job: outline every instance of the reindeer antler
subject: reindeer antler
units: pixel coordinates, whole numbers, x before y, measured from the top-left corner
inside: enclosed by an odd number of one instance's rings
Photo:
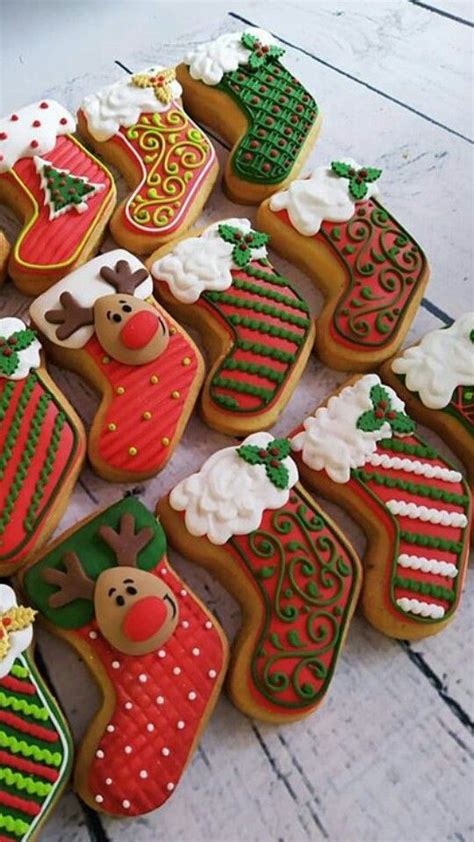
[[[128,262],[124,260],[119,260],[116,264],[114,269],[106,266],[102,267],[100,271],[100,276],[114,287],[118,294],[133,294],[137,286],[143,282],[148,276],[148,272],[144,269],[139,269],[133,272]]]
[[[116,556],[118,566],[127,566],[136,567],[138,554],[150,541],[153,536],[153,530],[149,527],[144,527],[135,534],[135,517],[129,513],[124,513],[120,520],[119,532],[108,526],[102,525],[99,529],[99,534],[102,538],[113,550]]]
[[[62,559],[66,569],[66,573],[56,568],[47,568],[42,575],[43,580],[49,584],[57,585],[59,590],[50,596],[47,603],[52,607],[60,607],[69,603],[78,598],[82,598],[92,600],[94,592],[95,586],[94,582],[87,576],[83,569],[79,558],[75,552],[66,552]]]
[[[68,338],[80,328],[86,325],[90,325],[94,323],[93,308],[81,306],[70,292],[63,292],[60,297],[61,309],[55,309],[46,311],[45,318],[48,323],[61,325],[56,331],[56,335],[59,340],[63,340]]]

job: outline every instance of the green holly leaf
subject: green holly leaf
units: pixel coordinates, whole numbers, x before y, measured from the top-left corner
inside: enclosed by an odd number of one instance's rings
[[[259,56],[254,52],[252,52],[249,57],[248,62],[247,62],[250,69],[255,70],[259,69],[265,63],[265,59],[263,56]]]
[[[0,376],[9,377],[14,374],[18,367],[19,363],[19,355],[14,350],[11,355],[7,356],[0,355]]]
[[[385,419],[376,417],[374,411],[369,410],[361,414],[356,423],[357,428],[365,432],[373,432],[381,429],[381,428],[385,422]]]
[[[368,167],[364,169],[366,174],[363,179],[367,182],[373,182],[377,180],[382,174],[382,170],[375,168]]]
[[[252,248],[259,248],[266,245],[269,240],[269,235],[262,232],[255,231],[251,231],[252,238],[252,242],[247,244]]]
[[[289,473],[287,468],[283,464],[279,464],[277,468],[267,462],[265,466],[267,475],[270,480],[277,488],[282,489],[288,488],[289,480]]]
[[[371,388],[370,393],[370,399],[374,405],[378,405],[382,401],[386,402],[388,409],[391,405],[390,395],[384,387],[380,385],[376,385]]]
[[[345,177],[350,178],[350,172],[353,168],[348,164],[338,161],[332,161],[331,164],[331,168],[333,172],[337,175],[341,177]]]
[[[21,351],[27,348],[35,341],[36,337],[36,332],[29,328],[27,328],[16,332],[10,336],[10,340],[15,340],[13,341],[15,351]]]
[[[283,56],[286,52],[284,48],[276,46],[272,46],[269,51],[268,56],[273,59],[278,59]]]
[[[366,195],[368,191],[367,185],[364,180],[359,181],[357,176],[351,178],[349,184],[349,190],[352,196],[356,201],[363,199]]]
[[[223,223],[218,226],[218,232],[220,237],[226,242],[233,244],[237,243],[235,235],[238,229],[225,223]]]
[[[250,247],[242,248],[240,243],[235,246],[232,252],[232,259],[239,268],[243,268],[248,265],[251,258],[251,252]]]
[[[260,455],[261,448],[253,445],[241,445],[237,450],[237,454],[249,464],[254,465],[259,464],[263,464],[263,460],[264,461]]]
[[[253,35],[249,33],[243,32],[241,38],[241,43],[246,49],[252,50],[257,42],[257,38]]]
[[[388,419],[392,430],[400,435],[407,435],[414,432],[416,426],[414,421],[409,416],[402,412],[396,412],[395,417]]]
[[[290,455],[291,447],[289,440],[285,438],[286,439],[275,439],[270,443],[269,447],[278,449],[278,457],[280,460],[285,458]]]

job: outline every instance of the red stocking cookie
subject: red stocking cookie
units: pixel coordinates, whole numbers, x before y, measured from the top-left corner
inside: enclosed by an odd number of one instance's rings
[[[317,167],[309,177],[295,181],[283,192],[275,194],[259,208],[257,219],[259,227],[271,234],[273,247],[284,256],[308,273],[325,295],[326,301],[318,320],[316,347],[319,356],[328,365],[336,369],[365,371],[392,355],[403,341],[430,277],[425,254],[411,236],[378,201],[378,181],[382,170],[360,166],[351,159],[333,162],[330,167]]]
[[[292,287],[288,280],[275,271],[267,258],[267,235],[254,231],[248,219],[231,219],[212,225],[198,236],[187,238],[154,254],[148,262],[160,296],[176,317],[198,327],[208,345],[213,362],[202,396],[202,412],[209,425],[230,434],[243,435],[272,425],[288,401],[303,371],[314,341],[314,329],[307,304]]]
[[[289,455],[289,441],[274,439],[268,432],[250,435],[240,446],[228,447],[212,455],[197,473],[180,482],[158,505],[157,511],[171,542],[186,557],[210,569],[242,604],[243,624],[234,649],[228,684],[232,700],[246,715],[277,723],[299,719],[313,712],[325,697],[358,597],[361,577],[360,562],[355,552],[311,496],[297,484],[298,470]]]
[[[191,339],[152,298],[152,282],[143,264],[127,251],[117,250],[96,258],[40,296],[31,306],[31,317],[45,339],[52,358],[58,365],[77,371],[102,393],[102,401],[93,423],[89,439],[89,457],[98,474],[109,480],[135,480],[152,476],[162,469],[179,441],[195,402],[203,377],[203,360]]]
[[[78,115],[81,132],[95,150],[122,172],[132,192],[118,207],[111,221],[111,229],[117,243],[133,251],[148,253],[184,232],[195,220],[203,208],[218,174],[217,159],[211,142],[183,110],[181,102],[181,85],[176,81],[174,69],[152,68],[120,80],[85,98]]]
[[[400,393],[415,418],[437,431],[465,465],[469,473],[471,486],[474,482],[474,313],[466,313],[450,327],[436,330],[426,334],[416,346],[405,349],[401,354],[385,364],[382,370],[382,378]]]
[[[85,453],[85,435],[81,421],[48,375],[41,354],[41,346],[35,334],[19,318],[0,318],[0,575],[4,576],[17,570],[31,552],[45,541],[55,528],[65,508],[82,465]]]
[[[107,169],[71,135],[76,126],[74,118],[66,109],[54,100],[46,100],[24,107],[0,120],[0,201],[10,205],[25,223],[13,248],[9,264],[9,273],[21,291],[28,295],[35,295],[45,290],[69,272],[86,261],[97,249],[101,235],[113,210],[116,194],[112,178]]]
[[[166,541],[162,527],[140,502],[131,496],[83,522],[56,541],[24,575],[26,593],[56,633],[68,640],[83,656],[103,690],[103,705],[90,726],[79,750],[74,781],[81,798],[95,808],[114,815],[136,816],[160,807],[175,789],[218,697],[227,662],[227,645],[223,632],[207,610],[171,569],[166,558]]]
[[[368,541],[362,599],[364,613],[372,624],[390,636],[406,639],[418,639],[438,632],[452,619],[459,604],[467,562],[470,509],[470,494],[461,474],[453,469],[442,456],[415,435],[415,423],[404,413],[404,404],[390,387],[382,385],[377,375],[367,375],[347,384],[323,406],[305,420],[303,427],[292,436],[292,444],[301,473],[306,483],[348,509],[365,529]]]
[[[8,585],[0,583],[0,842],[31,842],[38,839],[41,827],[56,804],[69,777],[72,764],[73,750],[67,724],[36,668],[32,652],[34,610],[17,604],[15,593]]]

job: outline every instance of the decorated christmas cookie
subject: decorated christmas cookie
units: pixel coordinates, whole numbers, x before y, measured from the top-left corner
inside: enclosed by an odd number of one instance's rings
[[[415,418],[437,431],[448,445],[465,464],[469,473],[471,486],[474,482],[474,313],[465,313],[451,327],[435,330],[425,335],[418,345],[406,349],[398,356],[386,363],[382,370],[382,378],[400,393]]]
[[[364,528],[368,542],[364,563],[365,573],[362,594],[362,605],[365,615],[374,626],[390,636],[405,639],[418,639],[438,632],[452,619],[459,604],[467,562],[470,509],[469,490],[461,475],[441,456],[416,435],[414,422],[405,412],[405,406],[392,388],[382,385],[378,375],[369,374],[351,381],[329,399],[327,406],[319,407],[292,436],[291,445],[302,476],[306,484],[345,507]]]
[[[13,588],[0,583],[0,839],[4,842],[31,842],[39,837],[41,826],[54,807],[70,775],[73,753],[70,735],[65,721],[36,668],[31,651],[33,634],[32,626],[36,612],[31,608],[18,605]]]
[[[117,243],[133,251],[147,253],[182,234],[195,220],[203,208],[218,174],[217,158],[210,140],[183,110],[181,102],[182,87],[176,80],[174,69],[157,67],[123,78],[84,99],[78,117],[81,133],[97,152],[121,171],[132,191],[117,209],[111,221],[111,229]]]
[[[102,399],[89,436],[89,457],[98,474],[111,481],[134,480],[152,476],[162,469],[179,441],[195,402],[203,377],[203,359],[189,336],[152,298],[152,281],[143,264],[128,251],[115,250],[94,259],[43,294],[31,306],[31,317],[46,343],[51,357],[57,364],[78,372],[101,393]]]
[[[272,244],[279,253],[309,274],[325,296],[325,304],[318,318],[316,349],[322,361],[333,368],[360,371],[369,370],[392,355],[400,345],[409,328],[428,281],[429,271],[425,255],[413,238],[377,200],[381,170],[371,167],[362,167],[349,158],[332,162],[329,167],[316,167],[309,177],[295,181],[284,191],[277,193],[260,206],[257,216],[257,225],[272,236]]]
[[[0,229],[0,286],[2,285],[6,277],[8,261],[10,253],[10,247],[8,242],[5,236]]]
[[[93,808],[115,815],[137,816],[162,806],[176,788],[217,699],[227,664],[227,642],[218,623],[167,564],[165,532],[152,514],[134,497],[129,497],[82,522],[59,539],[26,571],[24,586],[29,598],[55,632],[73,645],[88,664],[103,692],[103,705],[91,724],[79,749],[74,783],[80,796]]]
[[[209,348],[212,364],[202,395],[202,413],[211,426],[230,434],[246,434],[272,425],[289,399],[302,373],[314,341],[314,329],[307,304],[295,291],[288,280],[276,272],[267,258],[268,236],[253,230],[248,219],[230,219],[212,225],[199,235],[184,239],[155,253],[148,262],[159,295],[176,317],[198,328]]]
[[[23,227],[13,248],[9,264],[9,273],[21,291],[28,295],[35,295],[43,291],[91,257],[97,249],[101,236],[114,207],[116,195],[112,178],[108,170],[73,137],[76,126],[73,116],[55,100],[45,100],[22,108],[0,120],[0,200],[13,208],[23,222]]]
[[[24,563],[28,555],[45,541],[55,528],[65,508],[83,463],[85,452],[85,434],[81,421],[48,375],[42,357],[40,343],[34,331],[17,318],[0,318],[0,575],[4,576],[14,572]]]
[[[282,723],[302,718],[315,710],[327,693],[339,654],[357,601],[361,578],[360,562],[354,551],[311,496],[298,483],[298,470],[290,454],[290,442],[273,438],[271,434],[259,432],[247,437],[241,445],[228,447],[212,455],[197,473],[180,482],[158,505],[157,512],[173,545],[186,557],[211,570],[241,603],[243,614],[242,627],[234,648],[228,683],[229,692],[234,703],[247,715],[276,723]]]
[[[224,176],[225,187],[231,199],[240,203],[256,204],[279,189],[283,189],[298,173],[318,134],[321,120],[318,106],[311,95],[280,61],[285,51],[267,31],[248,27],[242,32],[232,32],[190,50],[177,70],[177,77],[183,88],[186,107],[195,118],[217,132],[232,145]]]

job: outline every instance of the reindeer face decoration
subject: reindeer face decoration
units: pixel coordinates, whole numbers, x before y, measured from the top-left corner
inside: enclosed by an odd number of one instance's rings
[[[61,308],[46,311],[45,318],[48,323],[59,325],[56,331],[57,340],[66,340],[82,327],[93,325],[97,337],[105,352],[117,361],[130,365],[142,365],[150,362],[160,356],[168,344],[169,336],[167,324],[154,306],[134,296],[134,290],[149,276],[145,269],[131,270],[130,265],[126,260],[118,260],[114,268],[103,266],[100,270],[100,277],[112,286],[116,291],[112,294],[98,297],[93,307],[82,306],[70,292],[64,291],[60,297]]]
[[[62,558],[65,571],[54,568],[45,568],[42,579],[59,589],[48,598],[50,608],[60,608],[78,599],[93,601],[96,622],[104,638],[116,649],[129,655],[141,655],[149,653],[162,646],[173,633],[178,621],[178,605],[173,592],[160,578],[137,566],[138,555],[152,540],[154,536],[152,527],[142,527],[135,534],[135,518],[130,512],[122,514],[118,531],[107,525],[100,525],[97,534],[115,554],[116,566],[104,569],[95,581],[85,572],[78,554],[73,551],[66,552]]]

